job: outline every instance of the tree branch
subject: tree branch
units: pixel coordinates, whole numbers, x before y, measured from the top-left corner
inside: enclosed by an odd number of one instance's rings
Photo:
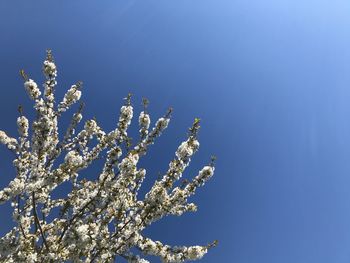
[[[35,221],[35,225],[39,228],[40,233],[43,240],[43,242],[45,246],[49,253],[50,250],[45,237],[45,236],[41,227],[39,219],[37,214],[36,207],[35,197],[35,193],[33,191],[32,195],[33,213]]]

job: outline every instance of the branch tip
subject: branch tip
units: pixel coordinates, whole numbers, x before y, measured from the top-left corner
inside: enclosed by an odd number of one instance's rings
[[[23,69],[21,69],[20,72],[20,74],[24,81],[28,81],[29,79],[28,75],[27,75]]]

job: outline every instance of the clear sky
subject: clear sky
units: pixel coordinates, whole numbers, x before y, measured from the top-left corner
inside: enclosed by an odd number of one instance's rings
[[[114,127],[123,98],[129,92],[134,93],[134,105],[139,110],[142,96],[149,97],[153,120],[164,113],[169,105],[175,109],[170,127],[144,159],[142,164],[149,170],[145,190],[157,176],[158,172],[164,172],[178,145],[186,136],[186,130],[196,116],[202,118],[202,129],[200,133],[201,148],[184,177],[189,178],[208,162],[211,154],[218,155],[216,175],[193,199],[199,206],[199,212],[179,217],[169,217],[151,226],[147,233],[152,237],[170,244],[206,244],[217,238],[220,243],[201,262],[266,263],[350,263],[350,1],[340,0],[182,0],[28,1],[0,1],[0,128],[12,134],[16,132],[17,105],[22,104],[28,114],[32,114],[30,102],[25,93],[18,71],[23,68],[38,82],[42,82],[41,67],[46,48],[52,48],[58,66],[59,98],[77,79],[84,82],[83,99],[86,103],[86,118],[95,116],[107,131]],[[10,165],[11,157],[3,146],[0,151],[0,187],[5,186],[14,175]],[[9,205],[0,206],[1,220],[0,234],[4,234],[10,227]]]

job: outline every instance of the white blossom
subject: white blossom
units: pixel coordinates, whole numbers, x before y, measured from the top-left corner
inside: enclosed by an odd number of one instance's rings
[[[207,253],[207,249],[205,247],[197,246],[191,246],[193,247],[189,247],[186,252],[187,256],[188,259],[193,260],[197,260],[201,258]]]
[[[44,64],[43,70],[45,75],[56,77],[57,75],[57,71],[55,63],[52,61],[46,60],[45,59]]]
[[[37,99],[41,94],[40,90],[39,89],[37,84],[31,79],[30,79],[26,81],[25,80],[24,86],[28,94],[31,99]]]
[[[187,157],[189,157],[193,155],[193,149],[190,147],[189,146],[187,142],[183,142],[179,147],[176,153],[176,155],[179,159],[183,159]]]
[[[196,176],[194,180],[195,180],[197,184],[201,186],[208,180],[213,176],[214,172],[214,167],[208,166],[204,166],[200,172],[199,172],[198,176]]]
[[[133,116],[133,107],[131,106],[123,106],[122,105],[120,113],[121,111],[120,121],[126,121],[127,125],[129,125]]]
[[[156,126],[157,127],[162,131],[167,128],[169,123],[169,119],[165,118],[161,118],[157,121]]]
[[[150,125],[150,118],[149,114],[148,114],[143,111],[142,111],[139,116],[139,125],[143,128],[148,129]]]
[[[65,157],[65,162],[73,167],[75,167],[80,166],[83,162],[83,158],[75,151],[69,151]]]
[[[0,130],[0,143],[5,145],[11,150],[15,150],[17,148],[18,144],[17,140],[14,138],[9,137],[5,132]]]
[[[29,122],[27,118],[24,116],[20,116],[22,117],[18,117],[17,120],[18,131],[20,135],[20,136],[27,137],[28,135]]]
[[[143,230],[156,221],[168,215],[179,216],[186,212],[193,212],[197,210],[197,205],[188,202],[188,198],[201,186],[213,176],[214,170],[213,162],[203,168],[187,185],[174,187],[174,183],[179,180],[193,155],[199,148],[197,133],[199,127],[197,118],[190,129],[190,135],[181,143],[162,178],[157,179],[143,199],[139,195],[139,190],[146,176],[146,170],[141,165],[140,159],[169,125],[171,110],[157,121],[152,129],[150,117],[146,110],[147,103],[144,99],[144,110],[139,114],[140,139],[132,144],[127,132],[133,118],[134,110],[131,104],[131,95],[127,96],[125,105],[121,107],[118,123],[110,132],[105,132],[95,119],[87,120],[79,132],[78,125],[82,119],[82,106],[75,112],[67,129],[61,138],[59,132],[60,116],[70,108],[81,98],[80,84],[72,85],[58,105],[55,101],[55,92],[57,69],[49,50],[43,69],[46,78],[44,84],[44,96],[42,96],[37,84],[23,73],[25,89],[34,103],[36,118],[31,121],[31,138],[29,138],[29,120],[23,115],[17,118],[19,139],[8,136],[4,131],[0,131],[0,141],[17,156],[13,162],[16,169],[16,175],[4,189],[0,190],[0,204],[10,200],[13,210],[12,217],[17,225],[0,239],[0,262],[8,263],[25,262],[113,262],[115,256],[120,255],[132,263],[149,263],[141,255],[153,255],[158,257],[164,262],[182,262],[202,258],[213,245],[201,246],[170,246],[143,236]],[[98,175],[83,174],[80,172],[98,160],[103,160],[103,165]],[[70,192],[64,197],[57,198],[51,193],[64,183],[71,184]],[[134,253],[136,247],[140,255]]]
[[[64,96],[63,100],[59,105],[59,112],[63,112],[67,110],[70,106],[77,102],[81,97],[82,92],[79,90],[80,86],[80,84],[76,84],[78,85],[72,85],[71,87]]]
[[[95,120],[90,120],[85,123],[84,128],[86,132],[89,136],[93,136],[92,135],[97,133],[99,130],[99,128]]]

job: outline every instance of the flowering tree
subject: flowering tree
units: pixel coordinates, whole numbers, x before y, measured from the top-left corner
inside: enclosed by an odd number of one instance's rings
[[[163,262],[181,262],[200,259],[217,242],[204,246],[169,246],[144,236],[142,232],[147,226],[167,215],[175,215],[179,216],[188,211],[196,211],[196,205],[186,200],[214,174],[214,157],[209,165],[203,167],[192,181],[174,186],[190,162],[190,158],[199,148],[197,137],[199,127],[199,120],[195,119],[187,138],[178,148],[175,155],[163,177],[157,180],[142,200],[138,200],[138,192],[146,174],[146,170],[137,167],[139,159],[167,127],[171,116],[171,109],[150,128],[150,117],[147,111],[148,100],[143,99],[144,109],[139,115],[140,141],[133,146],[127,133],[133,114],[130,94],[126,99],[125,105],[121,107],[119,119],[116,129],[105,133],[95,120],[86,121],[82,130],[76,134],[76,128],[82,119],[82,104],[73,116],[67,130],[63,136],[59,136],[58,125],[61,115],[80,99],[82,83],[78,82],[69,89],[60,103],[56,106],[54,94],[57,72],[51,51],[48,51],[43,70],[45,78],[43,95],[36,83],[21,71],[27,93],[34,102],[34,108],[37,114],[29,132],[29,122],[21,109],[17,121],[19,136],[18,140],[0,130],[0,142],[15,154],[14,164],[17,176],[0,193],[0,203],[11,201],[16,226],[0,239],[0,262],[113,262],[117,256],[125,257],[129,262],[149,262],[139,256],[142,255],[154,255],[160,257]],[[105,158],[103,169],[95,180],[79,179],[79,172],[88,167],[99,158]],[[66,198],[53,199],[52,191],[66,181],[72,183],[72,189]],[[138,248],[139,255],[131,253],[131,248]]]

